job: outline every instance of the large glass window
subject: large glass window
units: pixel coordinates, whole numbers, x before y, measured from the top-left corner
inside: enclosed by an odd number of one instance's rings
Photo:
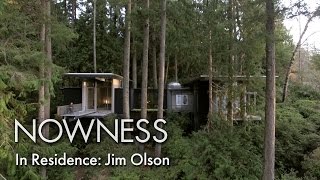
[[[104,82],[98,81],[97,84],[97,109],[104,110],[111,110],[112,99],[111,94],[111,89],[112,85],[111,81],[108,81]],[[88,109],[94,109],[94,84],[95,83],[92,82],[88,83]]]
[[[104,82],[98,82],[97,91],[97,107],[98,109],[102,109],[111,110],[112,97],[111,96],[111,89],[112,85],[111,81],[108,81]]]
[[[88,109],[94,109],[94,89],[93,84],[91,87],[91,82],[88,86]]]

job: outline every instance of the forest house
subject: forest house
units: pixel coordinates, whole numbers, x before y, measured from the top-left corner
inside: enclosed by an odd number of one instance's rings
[[[74,118],[74,119],[86,117],[89,118],[99,118],[104,117],[112,113],[114,113],[115,89],[122,87],[122,76],[116,74],[110,73],[66,73],[65,76],[67,77],[74,78],[81,83],[81,87],[64,87],[63,89],[64,101],[65,105],[57,107],[57,115],[66,118]]]
[[[80,82],[82,87],[67,87],[63,88],[64,100],[65,105],[57,107],[57,115],[66,118],[101,118],[113,114],[122,115],[122,76],[111,73],[66,73],[65,76]],[[176,82],[169,83],[165,91],[164,100],[164,108],[166,112],[180,112],[189,113],[193,120],[194,128],[197,129],[206,122],[209,109],[209,82],[207,74],[201,76],[182,85]],[[233,91],[232,98],[229,98],[228,89],[228,84],[229,80],[227,76],[217,76],[213,78],[213,96],[214,112],[225,118],[231,113],[232,121],[247,120],[261,120],[261,117],[254,115],[256,103],[256,92],[248,92],[246,86],[245,82],[254,77],[239,76],[233,77]],[[134,89],[130,85],[130,111],[132,115],[138,116],[141,110],[140,106],[141,100],[141,88]],[[157,111],[157,89],[148,89],[148,112],[152,113]],[[228,108],[228,104],[232,103],[231,108]]]

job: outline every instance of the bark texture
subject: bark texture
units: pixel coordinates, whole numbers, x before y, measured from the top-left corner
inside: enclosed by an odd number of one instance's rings
[[[157,69],[157,57],[156,42],[156,38],[155,31],[153,31],[152,40],[153,43],[152,48],[152,57],[153,73],[153,85],[154,89],[158,89],[158,84]]]
[[[147,106],[148,98],[147,100],[148,94],[147,90],[148,84],[148,68],[149,42],[149,18],[148,13],[145,18],[144,25],[144,29],[143,48],[143,55],[142,70],[142,74],[141,93],[141,119],[147,119]],[[149,0],[145,0],[145,12],[148,12],[149,10]],[[144,150],[144,144],[140,144],[139,149],[142,154]],[[140,134],[141,139],[145,139],[146,134],[142,132]],[[145,123],[142,125],[144,129],[145,127],[146,129],[146,125]]]
[[[211,128],[211,122],[210,118],[212,118],[213,112],[213,69],[212,50],[211,41],[212,37],[211,30],[209,32],[209,43],[208,60],[209,68],[208,66],[209,82],[209,103],[208,124],[208,128]]]
[[[129,88],[130,61],[130,40],[131,22],[130,18],[131,14],[131,0],[127,0],[126,15],[125,33],[124,50],[123,69],[123,118],[125,119],[129,119],[130,117],[129,95]]]
[[[161,16],[160,27],[161,25],[160,32],[160,45],[159,64],[159,77],[158,96],[158,107],[157,118],[159,119],[163,119],[163,113],[164,93],[164,84],[165,56],[165,50],[166,30],[166,0],[162,0],[161,3]],[[161,144],[159,143],[157,143],[155,149],[155,155],[156,157],[160,157],[161,155]],[[158,139],[161,139],[162,135],[163,134],[159,133],[157,135]]]
[[[265,121],[264,144],[264,161],[263,180],[273,180],[274,178],[275,152],[275,99],[276,95],[275,90],[275,46],[274,33],[275,25],[274,21],[275,15],[274,8],[274,4],[273,0],[266,0],[266,15],[267,13],[266,30],[267,34],[266,35],[266,92]]]

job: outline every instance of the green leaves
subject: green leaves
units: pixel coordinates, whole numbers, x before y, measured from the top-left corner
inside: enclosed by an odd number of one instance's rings
[[[319,179],[320,177],[320,147],[319,147],[312,152],[309,155],[305,156],[303,163],[302,161],[303,167],[303,169],[307,172],[305,173],[309,179],[313,178],[315,179]]]
[[[277,170],[278,174],[286,174],[293,170],[299,173],[304,172],[303,167],[303,162],[304,157],[320,146],[319,120],[320,114],[318,106],[319,102],[310,100],[298,100],[290,105],[286,104],[279,105],[277,109],[276,142],[276,160]],[[306,178],[309,175],[305,174]],[[306,93],[310,93],[307,90]]]

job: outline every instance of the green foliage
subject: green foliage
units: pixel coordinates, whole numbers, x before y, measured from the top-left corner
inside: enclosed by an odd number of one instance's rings
[[[320,114],[318,105],[320,101],[303,100],[299,100],[294,103],[290,105],[286,104],[279,105],[277,109],[276,139],[276,162],[277,170],[278,174],[284,174],[288,173],[293,169],[298,172],[299,175],[303,174],[303,161],[307,155],[320,146],[319,120]],[[311,92],[306,91],[307,94]]]
[[[34,171],[30,170],[29,169],[21,179],[24,180],[40,180],[39,174],[38,176]]]
[[[111,138],[107,137],[100,143],[91,143],[87,145],[77,140],[72,146],[65,139],[51,146],[34,144],[22,136],[20,144],[13,143],[12,122],[15,118],[28,127],[31,119],[37,116],[37,92],[40,82],[46,80],[38,78],[39,64],[46,59],[39,39],[41,26],[46,19],[41,18],[41,6],[39,0],[0,1],[0,130],[1,134],[0,151],[0,173],[8,179],[39,179],[39,167],[16,167],[14,161],[15,153],[29,157],[31,150],[43,156],[49,156],[65,152],[72,156],[82,155],[104,157],[109,152],[128,158],[138,150],[135,145],[116,144]],[[226,75],[230,66],[229,57],[234,56],[235,75],[260,75],[264,73],[265,39],[264,2],[248,0],[238,1],[235,7],[235,19],[228,18],[228,1],[207,1],[181,0],[167,2],[167,38],[166,45],[168,72],[168,81],[173,79],[172,59],[177,56],[179,79],[188,80],[201,74],[207,74],[208,54],[208,47],[212,46],[215,75]],[[171,167],[133,167],[135,166],[105,168],[101,167],[93,167],[78,169],[71,167],[47,167],[49,179],[76,179],[75,171],[82,171],[86,178],[131,179],[260,179],[262,171],[263,123],[245,123],[231,127],[224,121],[213,117],[213,129],[192,132],[192,122],[186,114],[172,114],[167,115],[166,131],[170,134],[167,142],[163,144],[163,155],[170,157]],[[319,151],[320,143],[320,109],[319,105],[320,95],[319,91],[310,87],[292,85],[291,90],[290,103],[277,105],[276,150],[276,161],[277,179],[320,179]],[[78,2],[79,9],[76,21],[70,20],[70,5],[64,6],[63,1],[53,2],[51,22],[52,28],[53,64],[45,64],[53,68],[52,73],[51,90],[53,110],[61,97],[55,97],[55,91],[62,87],[61,75],[64,71],[77,72],[89,72],[93,70],[92,59],[92,29],[93,23],[92,0]],[[108,1],[97,1],[97,60],[98,72],[111,72],[121,74],[124,30],[124,10],[125,1],[110,0]],[[143,19],[146,14],[150,15],[150,32],[157,37],[150,42],[151,46],[159,44],[159,2],[151,1],[150,12],[145,12],[142,7],[142,1],[135,1],[135,7],[131,17],[132,23],[132,31],[137,49],[137,60],[141,59]],[[279,17],[276,27],[276,44],[277,74],[284,74],[292,52],[292,41],[282,22],[282,17]],[[258,92],[258,112],[263,115],[264,103],[264,82],[248,82],[248,87]],[[319,70],[319,54],[314,54],[312,58],[313,65]],[[146,151],[152,156],[154,143],[146,143]],[[230,26],[236,27],[236,37],[230,36],[229,31]],[[112,127],[114,116],[104,121],[108,127]],[[209,42],[209,32],[212,32],[212,40]],[[52,128],[51,135],[55,135],[56,131]],[[278,83],[283,81],[280,76]]]
[[[290,93],[291,95],[289,96],[290,100],[294,102],[295,101],[301,99],[316,100],[320,100],[320,92],[316,89],[311,86],[307,85],[305,85],[293,84],[295,85],[291,86]]]
[[[39,67],[39,63],[45,60],[45,55],[41,48],[39,36],[40,32],[40,24],[45,21],[38,16],[41,12],[39,1],[31,0],[29,1],[7,1],[3,4],[1,0],[0,32],[0,123],[1,140],[0,145],[0,171],[3,176],[9,179],[40,179],[37,168],[28,166],[24,167],[15,165],[15,154],[17,153],[26,157],[30,156],[30,149],[35,150],[41,154],[52,153],[60,151],[68,146],[62,143],[60,147],[53,146],[45,149],[33,143],[22,138],[17,144],[13,142],[13,133],[14,129],[13,124],[15,118],[26,127],[36,115],[37,102],[37,98],[36,94],[39,87],[39,82],[45,79],[38,79]],[[64,43],[75,37],[70,29],[56,21],[53,15],[52,20],[52,35],[53,47],[60,50]],[[53,75],[51,83],[51,94],[54,95],[52,88],[53,84],[60,80],[61,68],[53,64],[45,64],[52,67],[52,71]],[[65,36],[67,32],[71,36]]]
[[[257,131],[256,127],[252,127],[252,129],[244,129],[215,130],[208,132],[201,131],[192,135],[189,141],[182,138],[177,140],[173,143],[167,142],[170,150],[168,153],[172,159],[176,159],[174,170],[169,178],[179,178],[179,176],[189,179],[200,179],[204,178],[211,179],[247,179],[245,178],[254,179],[259,179],[261,169],[262,165],[261,160],[261,155],[258,148],[252,146],[252,140],[258,136],[252,136],[254,131]],[[261,137],[257,140],[261,142]]]
[[[163,157],[170,157],[170,167],[133,167],[133,166],[109,168],[105,169],[93,168],[87,171],[88,177],[105,177],[106,174],[94,173],[97,171],[107,172],[107,176],[113,179],[260,179],[262,170],[263,130],[264,126],[260,123],[249,122],[232,127],[226,124],[225,121],[214,117],[213,124],[213,128],[209,131],[200,130],[191,134],[185,131],[191,125],[186,115],[181,114],[169,113],[166,119],[168,122],[165,127],[169,135],[168,139],[163,145]],[[280,104],[277,106],[276,145],[276,171],[277,179],[287,180],[296,179],[319,179],[319,156],[320,138],[319,127],[320,115],[318,111],[318,101],[304,100],[302,99],[290,104]],[[86,152],[90,152],[90,155],[103,155],[107,152],[119,152],[123,157],[128,157],[136,151],[136,147],[126,145],[116,144],[112,141],[107,139],[98,145],[93,144],[88,146]],[[150,153],[151,146],[147,145],[147,152]],[[112,123],[112,121],[108,120],[106,122]]]
[[[282,180],[301,180],[303,179],[296,176],[298,175],[294,172],[292,172],[285,174],[281,175],[279,179]]]
[[[105,1],[97,1],[97,15],[96,19],[97,25],[96,31],[97,47],[97,72],[111,72],[120,74],[122,70],[122,56],[123,48],[122,50],[123,38],[123,18],[120,11],[124,4],[118,1],[108,2],[109,6],[108,8]],[[59,60],[57,64],[64,67],[71,72],[89,72],[93,71],[93,51],[92,47],[93,37],[93,10],[91,1],[85,1],[83,4],[85,10],[79,15],[79,19],[73,24],[73,29],[77,35],[73,34],[70,30],[61,28],[58,26],[54,26],[58,34],[60,35],[55,44],[63,45],[65,48],[57,50],[56,55]],[[72,42],[64,43],[60,43],[60,41],[65,41],[65,37],[73,39]],[[109,13],[109,17],[105,15]]]
[[[259,179],[262,167],[261,157],[262,143],[262,125],[248,124],[245,126],[241,126],[230,129],[225,128],[221,129],[215,129],[210,132],[200,131],[189,135],[185,133],[183,127],[189,119],[177,114],[169,114],[167,120],[166,129],[169,135],[169,139],[163,144],[163,157],[170,157],[170,167],[135,167],[129,164],[127,167],[93,168],[89,168],[87,172],[90,177],[99,177],[105,174],[96,172],[107,172],[109,179],[249,179]],[[108,139],[106,139],[99,144],[91,144],[86,147],[86,152],[93,156],[104,156],[109,152],[117,152],[117,155],[123,156],[128,158],[136,151],[136,147],[128,145],[116,144]],[[150,156],[150,147],[147,143],[146,150]]]
[[[312,63],[315,68],[315,69],[320,70],[320,54],[318,53],[316,53],[312,55],[311,59]]]
[[[311,178],[311,177],[315,179],[319,179],[320,177],[320,147],[319,147],[316,149],[307,156],[305,158],[303,162],[303,168],[306,172],[306,176]]]

